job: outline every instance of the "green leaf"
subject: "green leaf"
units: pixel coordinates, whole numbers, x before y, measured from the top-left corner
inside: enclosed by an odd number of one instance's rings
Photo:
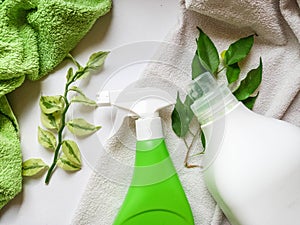
[[[249,71],[245,79],[241,81],[241,83],[237,90],[233,93],[239,101],[244,100],[254,93],[254,92],[259,86],[261,82],[262,78],[262,61],[260,57],[260,63],[258,67]]]
[[[207,71],[202,65],[200,61],[199,57],[196,52],[192,62],[192,79],[198,78],[197,77],[205,72],[207,72]]]
[[[249,36],[244,38],[242,38],[235,42],[230,45],[228,49],[225,53],[224,61],[226,65],[231,65],[241,61],[242,60],[247,56],[251,49],[254,41],[254,36],[252,35]]]
[[[76,171],[81,169],[81,165],[74,164],[74,163],[69,160],[63,153],[62,156],[58,159],[57,164],[57,166],[65,170],[66,171]]]
[[[104,63],[106,58],[109,53],[110,52],[101,51],[99,52],[97,52],[93,54],[89,57],[89,59],[87,63],[87,67],[88,67],[94,70],[100,69]]]
[[[39,104],[41,109],[43,113],[48,114],[53,113],[58,111],[62,111],[62,110],[64,107],[64,100],[63,96],[57,95],[59,96],[41,96]]]
[[[252,110],[256,100],[259,94],[259,91],[256,96],[252,97],[248,97],[248,98],[242,101],[245,106]]]
[[[78,87],[77,86],[73,86],[68,90],[73,91],[81,95],[84,95],[83,91]]]
[[[79,149],[77,145],[74,141],[70,140],[64,140],[62,144],[62,150],[67,159],[75,165],[80,166],[81,164],[81,158]]]
[[[54,135],[54,134],[49,131],[43,129],[39,127],[38,128],[38,140],[41,145],[46,148],[53,151],[55,150],[57,143],[56,144],[56,139]]]
[[[95,53],[91,55],[87,63],[87,66],[85,67],[81,70],[77,71],[76,80],[79,79],[83,79],[87,77],[91,74],[91,72],[99,70],[103,65],[107,56],[110,53],[108,52],[101,51],[96,53]]]
[[[219,58],[219,55],[216,48],[214,44],[208,36],[198,27],[199,33],[199,37],[197,40],[197,52],[201,63],[205,69],[213,74],[217,71],[220,62]]]
[[[81,95],[76,95],[78,96],[74,96],[71,100],[71,102],[76,103],[83,103],[84,105],[91,106],[97,106],[96,102],[90,99],[85,96]]]
[[[82,103],[89,106],[97,106],[96,102],[86,97],[84,94],[78,87],[74,86],[73,87],[69,89],[78,93],[78,95],[73,97],[71,101],[71,102],[75,102]]]
[[[55,112],[50,114],[46,114],[42,112],[41,115],[41,121],[44,127],[46,127],[48,129],[53,129],[57,131],[58,131],[61,125],[61,113],[59,112]]]
[[[23,162],[22,167],[22,175],[25,176],[33,176],[38,174],[43,171],[44,171],[48,168],[49,168],[47,164],[40,159],[31,158],[33,159],[29,159]]]
[[[238,80],[240,72],[240,68],[238,64],[239,63],[233,63],[235,64],[229,65],[227,66],[226,75],[228,83],[230,84]]]
[[[81,118],[77,118],[72,120],[67,123],[67,126],[71,133],[72,133],[78,136],[83,136],[88,135],[93,133],[101,128],[101,126],[95,126],[89,123],[83,119]]]
[[[67,82],[71,82],[74,77],[73,68],[69,68],[69,69],[66,76]]]
[[[203,131],[201,131],[200,136],[202,145],[204,150],[206,149],[206,140],[205,135]]]
[[[172,114],[172,126],[173,130],[177,136],[181,138],[185,137],[189,129],[190,123],[194,115],[191,109],[190,110],[190,106],[193,102],[192,100],[188,95],[186,98],[184,103],[180,100],[179,93],[177,96],[177,100],[173,111]]]

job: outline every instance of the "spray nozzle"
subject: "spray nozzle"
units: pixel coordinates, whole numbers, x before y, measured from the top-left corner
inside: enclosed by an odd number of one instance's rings
[[[128,112],[130,116],[137,117],[141,118],[154,117],[158,116],[158,111],[163,108],[171,105],[175,104],[174,98],[167,92],[157,88],[131,88],[124,91],[119,90],[113,91],[102,91],[98,94],[97,98],[97,102],[98,106],[115,106]]]
[[[147,140],[152,139],[159,138],[163,137],[161,122],[158,111],[163,108],[175,104],[175,99],[167,92],[163,90],[156,88],[128,88],[122,91],[102,91],[98,94],[97,98],[97,102],[98,106],[115,106],[118,108],[116,117],[115,122],[115,128],[113,134],[118,131],[124,120],[127,116],[138,118],[141,118],[136,121],[136,131],[138,140]]]

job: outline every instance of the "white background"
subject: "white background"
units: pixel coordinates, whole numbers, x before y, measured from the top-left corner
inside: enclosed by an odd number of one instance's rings
[[[101,50],[108,50],[113,49],[121,45],[138,41],[153,40],[163,40],[169,31],[175,26],[178,21],[179,13],[179,1],[175,0],[118,0],[114,1],[113,10],[107,15],[99,19],[88,34],[84,38],[73,51],[73,55],[83,64],[85,63],[91,53]],[[0,212],[0,225],[64,225],[69,224],[83,192],[91,170],[84,161],[82,171],[70,174],[60,169],[56,170],[48,186],[44,184],[44,176],[38,179],[25,178],[23,182],[23,191],[12,201],[4,208]],[[65,81],[65,76],[68,66],[65,62],[58,67],[56,71],[39,81],[33,82],[27,81],[17,90],[10,94],[9,99],[20,124],[21,132],[21,142],[24,161],[25,160],[32,157],[41,158],[50,165],[53,154],[42,148],[37,141],[37,128],[40,123],[39,117],[40,111],[38,104],[41,95],[53,95],[62,94]]]

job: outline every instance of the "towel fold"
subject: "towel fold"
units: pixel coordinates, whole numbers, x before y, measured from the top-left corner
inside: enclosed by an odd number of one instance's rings
[[[279,8],[277,0],[265,1],[260,1],[256,0],[252,1],[247,1],[225,0],[220,5],[220,1],[216,0],[186,0],[186,5],[187,9],[195,11],[202,14],[229,24],[242,29],[255,32],[260,35],[265,39],[275,44],[284,45],[287,41],[283,27],[281,25],[282,22]]]
[[[279,1],[281,12],[286,21],[291,28],[292,32],[294,33],[297,38],[299,43],[300,43],[300,0],[282,0],[280,1]]]
[[[45,0],[2,0],[0,3],[0,98],[1,98],[0,111],[0,210],[4,204],[21,190],[21,160],[20,145],[17,134],[18,126],[9,105],[4,96],[18,87],[23,83],[25,79],[36,80],[47,74],[55,68],[76,45],[89,30],[97,18],[107,13],[111,7],[111,0],[88,0],[84,1],[80,0],[55,0],[51,1]]]
[[[0,80],[8,80],[17,77],[25,76],[29,79],[34,80],[38,79],[48,73],[63,60],[70,50],[74,48],[79,41],[88,31],[94,23],[97,18],[105,14],[110,10],[111,4],[110,0],[67,1],[59,0],[50,1],[44,0],[37,0],[33,1],[25,0],[5,0],[0,5],[0,32],[1,36],[0,41]]]
[[[0,138],[1,142],[0,147],[0,210],[10,200],[18,193],[21,191],[22,185],[21,172],[22,160],[20,148],[19,133],[18,124],[10,108],[5,96],[0,97]]]
[[[181,0],[181,9],[180,22],[168,36],[166,40],[180,46],[169,51],[163,48],[158,51],[157,55],[163,59],[171,57],[172,65],[190,67],[191,61],[186,62],[186,55],[180,53],[182,49],[194,52],[196,48],[195,39],[199,35],[196,26],[201,27],[212,39],[220,52],[228,47],[234,41],[254,33],[258,34],[250,54],[241,66],[243,76],[252,68],[257,67],[261,55],[263,62],[263,79],[260,89],[260,94],[253,110],[258,113],[286,120],[300,127],[300,62],[299,27],[299,6],[296,0],[266,1],[255,0],[249,1],[226,0],[222,1],[212,0]],[[112,224],[126,194],[127,187],[112,181],[101,174],[101,169],[106,166],[118,173],[123,174],[118,167],[109,167],[109,162],[100,159],[98,166],[92,173],[80,203],[71,224],[80,225],[88,224],[96,225]],[[198,168],[189,169],[183,168],[178,172],[190,203],[195,219],[195,225],[213,225],[228,224],[223,214],[208,192],[204,184],[202,172]],[[109,155],[122,163],[132,165],[134,156],[134,152],[127,148],[134,143],[132,135],[128,134],[130,129],[124,123],[119,133],[108,141],[106,148]],[[149,78],[147,85],[164,88],[162,82],[156,83],[157,77],[165,79],[182,88],[185,80],[192,79],[182,73],[164,66],[156,64],[154,67],[150,65],[144,73],[145,77]],[[172,133],[170,114],[163,114],[164,128],[167,143],[173,161],[177,161],[175,151],[182,161],[185,155],[186,149],[180,146],[180,140]],[[200,143],[196,143],[195,148],[201,149]],[[200,163],[200,156],[196,160]]]

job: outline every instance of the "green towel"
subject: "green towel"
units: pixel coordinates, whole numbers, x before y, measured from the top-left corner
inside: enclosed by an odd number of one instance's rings
[[[21,85],[25,79],[36,80],[47,74],[57,66],[89,30],[95,22],[97,18],[107,13],[111,7],[111,0],[4,0],[0,0],[0,209],[21,190],[21,156],[20,145],[18,135],[18,125],[14,117],[10,107],[4,95],[12,91]]]
[[[21,156],[18,126],[17,122],[7,101],[5,96],[0,97],[0,106],[1,104],[0,113],[0,169],[0,209],[11,199],[18,193],[21,191],[22,183],[21,174],[22,158]]]

